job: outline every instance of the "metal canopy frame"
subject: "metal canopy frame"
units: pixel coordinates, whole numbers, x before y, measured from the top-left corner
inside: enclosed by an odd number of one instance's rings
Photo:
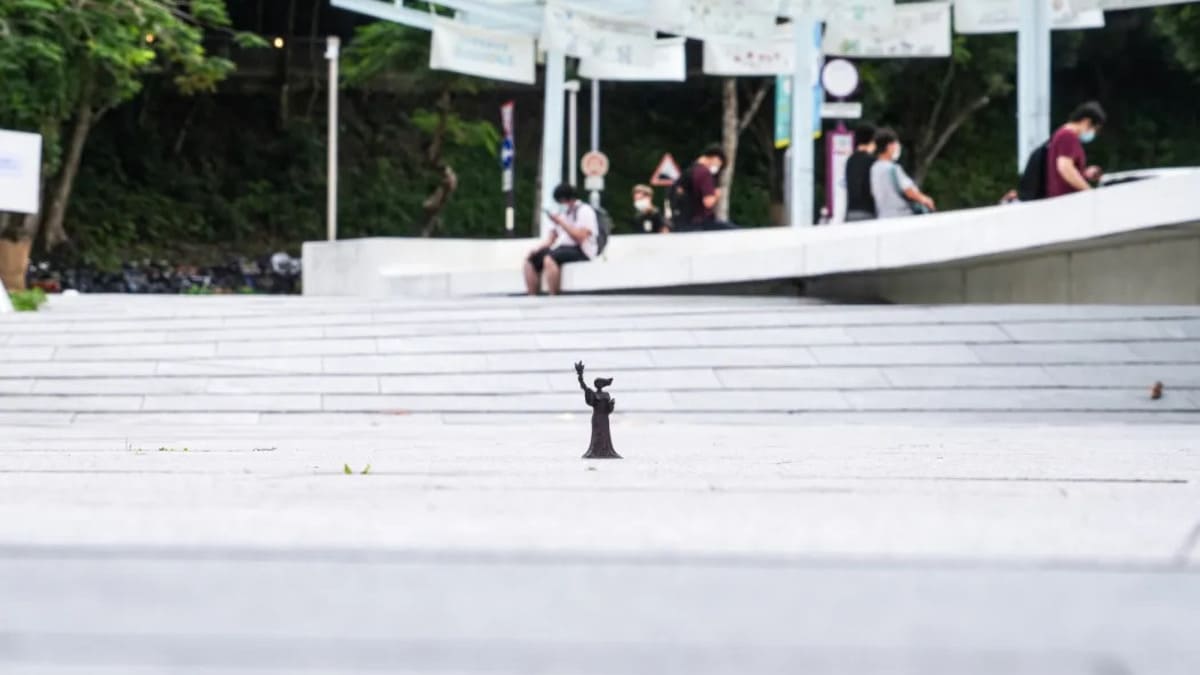
[[[794,29],[795,46],[792,95],[792,141],[787,174],[790,199],[789,222],[793,227],[812,225],[814,212],[814,148],[809,140],[814,123],[813,94],[819,55],[813,41],[815,18],[808,14],[811,2],[791,2],[781,1],[779,15],[789,17]],[[1050,13],[1048,0],[1019,0],[1021,21],[1018,32],[1018,167],[1049,134],[1051,90]],[[552,50],[544,53],[545,77],[541,183],[544,203],[548,204],[549,191],[562,180],[563,164],[565,54]],[[455,19],[471,25],[524,35],[539,35],[545,0],[437,0],[434,4],[456,11]],[[333,6],[429,31],[433,29],[434,14],[405,7],[402,0],[332,0]],[[599,15],[633,17],[645,10],[645,0],[566,0],[566,4],[579,7],[597,6],[591,11]],[[1181,0],[1162,0],[1163,5]],[[543,230],[549,225],[543,217]]]
[[[792,89],[792,150],[788,154],[791,163],[789,193],[792,197],[789,221],[792,226],[812,225],[814,161],[813,143],[808,142],[814,124],[811,80],[815,74],[817,54],[812,40],[814,20],[804,16],[791,16],[796,32],[796,47],[794,77],[799,84]],[[545,74],[541,170],[542,202],[549,207],[551,189],[563,180],[563,156],[566,57],[561,51],[549,50],[544,53]],[[455,19],[471,25],[525,35],[539,35],[545,0],[438,0],[434,4],[456,11]],[[433,31],[435,15],[404,6],[403,0],[331,0],[332,6],[427,31]],[[642,0],[606,0],[595,8],[595,14],[613,17],[635,15],[646,6]],[[596,97],[598,86],[593,82],[593,108],[598,107]],[[541,226],[544,233],[550,224],[543,216]],[[576,6],[592,4],[584,0],[568,3]]]

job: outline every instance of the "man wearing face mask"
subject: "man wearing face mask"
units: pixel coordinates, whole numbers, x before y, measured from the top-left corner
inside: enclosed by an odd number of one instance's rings
[[[870,170],[871,191],[875,204],[877,215],[879,219],[911,216],[920,213],[933,212],[936,208],[934,200],[920,190],[898,162],[902,154],[902,146],[895,132],[889,129],[880,129],[876,136],[877,161],[873,164]]]
[[[557,295],[561,292],[562,280],[562,265],[589,261],[599,254],[600,221],[595,209],[581,199],[575,188],[568,184],[561,184],[555,188],[552,194],[554,202],[559,206],[560,212],[556,214],[546,209],[545,214],[554,225],[546,237],[528,255],[522,267],[528,295],[539,295],[544,275],[548,292],[552,295]]]
[[[1047,153],[1046,180],[1046,197],[1055,197],[1092,189],[1091,181],[1098,180],[1101,170],[1097,167],[1088,167],[1083,145],[1093,141],[1106,120],[1106,115],[1102,107],[1096,102],[1088,102],[1078,107],[1071,115],[1068,122],[1057,130],[1050,141]]]
[[[633,222],[633,228],[635,233],[669,233],[670,229],[663,216],[655,207],[653,201],[653,191],[651,187],[646,185],[638,185],[633,188],[633,204],[635,211]]]
[[[686,207],[677,225],[679,231],[693,231],[733,229],[731,224],[716,220],[714,210],[721,194],[718,186],[718,176],[725,163],[725,152],[718,146],[711,146],[703,152],[680,182],[688,193],[685,198]]]

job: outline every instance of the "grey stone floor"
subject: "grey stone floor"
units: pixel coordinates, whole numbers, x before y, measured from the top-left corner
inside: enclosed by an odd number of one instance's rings
[[[625,298],[467,301],[452,304],[257,298],[80,298],[55,302],[48,313],[0,318],[0,674],[483,673],[1192,674],[1200,670],[1200,445],[1192,402],[1200,389],[1199,312],[1191,308],[961,307],[828,307],[773,300]],[[617,357],[592,346],[584,359],[617,372],[615,440],[626,461],[584,463],[588,421],[569,385],[573,344],[623,345]],[[1147,378],[1168,384],[1163,401],[1149,402]]]

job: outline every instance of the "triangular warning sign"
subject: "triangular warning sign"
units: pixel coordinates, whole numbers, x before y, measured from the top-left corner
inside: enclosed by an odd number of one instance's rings
[[[664,154],[653,173],[649,181],[650,185],[658,187],[669,187],[681,176],[681,170],[670,153]]]

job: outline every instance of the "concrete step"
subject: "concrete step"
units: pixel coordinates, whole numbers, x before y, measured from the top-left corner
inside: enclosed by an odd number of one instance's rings
[[[507,298],[443,301],[236,297],[223,298],[88,296],[55,299],[45,311],[0,322],[0,415],[39,415],[50,424],[108,415],[131,419],[243,419],[255,424],[273,416],[354,415],[383,418],[412,415],[496,417],[586,414],[571,364],[583,359],[589,376],[613,376],[619,415],[663,419],[689,415],[1009,415],[1014,418],[1111,413],[1142,419],[1186,416],[1200,408],[1200,307],[956,306],[944,307],[834,306],[778,298],[676,297]],[[1166,383],[1166,396],[1152,401],[1148,391],[1157,380]]]

